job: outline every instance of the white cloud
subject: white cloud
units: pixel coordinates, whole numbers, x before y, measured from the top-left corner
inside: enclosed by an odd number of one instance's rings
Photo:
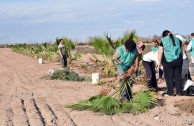
[[[162,0],[134,0],[135,3],[147,3],[158,2]]]
[[[6,22],[12,21],[12,22],[16,21],[15,22],[19,21],[31,23],[38,23],[53,22],[66,21],[70,20],[74,20],[78,18],[83,16],[88,11],[82,12],[84,11],[79,11],[72,9],[75,8],[82,9],[82,6],[78,8],[77,5],[71,4],[59,4],[47,3],[47,5],[42,4],[42,3],[37,4],[35,3],[31,4],[27,3],[5,3],[0,5],[0,20]]]
[[[190,0],[185,0],[184,2],[185,4],[189,4],[190,2]]]

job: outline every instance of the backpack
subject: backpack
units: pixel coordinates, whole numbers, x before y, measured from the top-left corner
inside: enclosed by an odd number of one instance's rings
[[[183,91],[183,94],[187,96],[194,96],[194,82],[191,80],[187,80],[185,83]]]
[[[194,86],[192,85],[190,86],[189,86],[185,93],[186,96],[194,96]]]

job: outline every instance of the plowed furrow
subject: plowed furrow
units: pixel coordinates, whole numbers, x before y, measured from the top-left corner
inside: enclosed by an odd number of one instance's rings
[[[14,116],[12,108],[8,108],[7,110],[6,108],[5,115],[5,126],[14,126],[13,121],[13,114]]]
[[[30,126],[27,114],[26,113],[26,109],[24,105],[24,100],[20,99],[16,99],[12,104],[13,111],[14,115],[14,119],[13,123],[14,121],[14,126]]]
[[[24,104],[26,107],[26,111],[29,118],[29,121],[30,125],[35,126],[45,126],[46,124],[45,120],[42,115],[41,112],[38,107],[36,103],[35,99],[31,98],[33,99],[28,100],[25,104],[25,101]]]
[[[57,124],[58,119],[56,115],[52,109],[46,102],[44,99],[40,98],[39,98],[37,99],[36,100],[37,105],[38,103],[39,108],[41,111],[42,115],[44,118],[47,125],[52,126],[58,126],[58,122]]]
[[[57,115],[58,119],[58,124],[61,126],[77,126],[77,125],[74,121],[69,114],[70,113],[67,113],[61,105],[58,105],[54,107],[55,114]]]
[[[48,122],[49,122],[54,126],[58,126],[57,123],[57,117],[51,108],[48,104],[46,104],[44,105],[45,109],[45,112],[49,114],[45,114],[47,115]]]

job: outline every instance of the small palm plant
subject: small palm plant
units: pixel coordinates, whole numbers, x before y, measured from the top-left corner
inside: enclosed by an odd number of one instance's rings
[[[127,77],[122,79],[121,84],[120,86],[116,88],[114,92],[109,95],[105,94],[105,96],[101,95],[103,94],[99,95],[93,96],[87,100],[79,102],[79,103],[71,105],[67,105],[66,107],[72,108],[76,110],[91,110],[91,111],[104,113],[110,115],[118,113],[131,113],[136,114],[147,111],[154,106],[156,102],[156,98],[154,97],[154,93],[148,90],[142,90],[134,94],[133,98],[130,101],[126,102],[120,102],[121,94],[122,91],[128,87],[130,87],[130,84],[128,83],[128,79]],[[128,74],[131,75],[132,71],[133,72],[131,68],[131,70]],[[118,82],[116,80],[120,80],[120,78],[117,78],[114,82]],[[131,95],[130,92],[127,92],[128,95]]]
[[[156,99],[153,92],[151,92],[148,90],[142,90],[136,93],[135,93],[132,100],[128,102],[124,102],[122,103],[117,99],[111,96],[105,96],[99,95],[93,96],[87,100],[79,102],[79,103],[71,105],[66,105],[65,107],[71,108],[77,110],[91,110],[91,111],[103,113],[108,115],[112,115],[118,113],[130,113],[137,114],[148,111],[151,108],[155,105],[156,101]],[[123,90],[122,89],[121,87],[119,91]]]

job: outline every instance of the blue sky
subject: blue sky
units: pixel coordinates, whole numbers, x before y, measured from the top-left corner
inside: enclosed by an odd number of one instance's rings
[[[114,39],[120,37],[126,31],[136,30],[137,34],[143,37],[147,37],[155,35],[161,35],[162,31],[167,29],[175,33],[184,35],[188,35],[192,32],[194,32],[193,14],[194,12],[194,0],[119,0],[51,0],[0,0],[0,43],[7,43],[30,42],[28,43],[53,41],[57,38],[67,37],[73,40],[82,41],[87,41],[90,36],[103,36],[106,32]]]

